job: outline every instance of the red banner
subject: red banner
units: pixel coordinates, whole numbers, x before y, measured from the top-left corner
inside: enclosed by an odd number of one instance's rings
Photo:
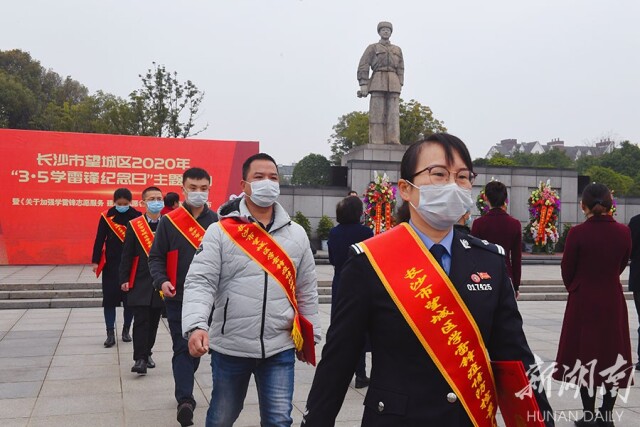
[[[149,186],[157,186],[164,192],[175,191],[184,199],[181,189],[183,172],[190,167],[202,167],[213,177],[209,200],[214,210],[232,194],[240,193],[241,165],[246,158],[258,152],[259,142],[200,140],[34,131],[0,129],[0,180],[3,190],[0,194],[0,264],[86,264],[90,262],[92,246],[101,212],[113,205],[113,193],[117,188],[126,187],[133,192],[133,207],[138,207],[142,190]]]

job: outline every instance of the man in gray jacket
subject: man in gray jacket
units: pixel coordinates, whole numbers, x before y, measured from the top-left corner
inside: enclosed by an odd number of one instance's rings
[[[308,238],[303,228],[292,221],[286,211],[276,201],[279,194],[279,178],[276,162],[269,155],[261,153],[250,157],[243,164],[241,187],[245,195],[230,201],[219,209],[221,221],[209,227],[191,265],[185,283],[182,318],[183,334],[189,341],[189,351],[195,358],[211,352],[213,388],[206,423],[207,427],[232,426],[242,409],[251,375],[255,376],[258,391],[262,426],[290,426],[292,406],[295,356],[305,362],[296,333],[299,317],[303,316],[313,324],[315,342],[320,342],[321,332],[318,317],[318,298],[315,265]],[[216,308],[210,328],[206,322],[214,304]]]

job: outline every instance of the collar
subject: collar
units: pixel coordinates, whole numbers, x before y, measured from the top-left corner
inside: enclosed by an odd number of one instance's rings
[[[193,207],[186,202],[183,202],[182,206],[193,216]],[[200,216],[202,216],[208,212],[209,208],[207,203],[205,203],[204,206],[204,208],[200,215],[197,218],[193,217],[197,220]]]
[[[148,223],[155,223],[159,222],[159,221],[162,216],[161,214],[158,218],[159,219],[154,220],[149,217],[145,211],[145,217]]]
[[[415,226],[410,219],[409,223],[414,230],[418,235],[429,251],[435,243],[427,236],[423,233]],[[439,243],[444,246],[450,257],[452,252],[451,251],[454,233],[453,226],[449,233]]]

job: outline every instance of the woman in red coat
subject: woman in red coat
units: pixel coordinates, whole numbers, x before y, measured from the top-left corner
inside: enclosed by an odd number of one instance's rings
[[[584,417],[575,423],[579,426],[613,426],[612,413],[618,388],[629,388],[633,373],[627,309],[619,276],[627,266],[631,250],[631,238],[629,229],[625,225],[617,223],[609,213],[612,205],[612,198],[609,189],[601,184],[590,184],[583,191],[581,206],[587,218],[585,222],[572,228],[567,237],[561,268],[564,283],[569,293],[556,360],[557,369],[552,376],[558,380],[579,385],[584,411]],[[607,392],[603,397],[603,406],[595,413],[595,393],[598,386],[603,386]],[[599,423],[594,422],[597,416]]]

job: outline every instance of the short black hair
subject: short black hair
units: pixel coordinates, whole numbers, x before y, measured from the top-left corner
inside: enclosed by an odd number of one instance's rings
[[[129,189],[125,188],[118,188],[114,193],[113,197],[113,201],[115,202],[120,199],[125,199],[129,201],[130,203],[132,200],[132,193]]]
[[[456,136],[446,133],[434,133],[426,138],[411,145],[404,154],[401,163],[400,174],[400,178],[413,183],[418,163],[420,153],[426,144],[435,143],[441,146],[444,150],[447,163],[453,163],[454,151],[458,153],[467,168],[473,172],[473,166],[470,154],[464,142]],[[398,211],[397,216],[398,222],[407,222],[410,218],[409,202],[403,202]]]
[[[358,196],[358,193],[354,190],[350,190],[348,194],[347,193],[347,197],[350,196]]]
[[[276,171],[278,168],[277,164],[273,157],[265,153],[258,153],[251,156],[245,160],[242,166],[242,180],[246,180],[252,162],[258,160],[264,160],[271,161],[276,167]]]
[[[356,196],[348,196],[339,202],[336,207],[336,218],[338,223],[343,224],[355,224],[359,223],[363,212],[363,204],[360,198]]]
[[[183,185],[187,179],[196,179],[194,180],[207,179],[211,184],[211,178],[207,171],[201,168],[197,167],[192,168],[188,169],[183,173],[183,178],[182,183],[183,181]]]
[[[507,198],[507,190],[506,186],[502,183],[498,181],[492,181],[487,183],[485,187],[485,195],[490,204],[492,208],[498,208],[502,207],[505,203]]]
[[[611,209],[613,203],[611,193],[607,186],[603,184],[591,183],[584,188],[582,195],[582,204],[588,208],[595,215],[600,215],[608,213]]]
[[[174,203],[179,203],[180,198],[178,193],[174,192],[169,192],[165,195],[164,199],[164,203],[165,207],[172,207],[176,204]]]
[[[153,186],[152,186],[145,188],[142,192],[142,199],[144,200],[147,193],[153,191],[157,191],[161,193],[163,192],[159,189],[160,188]]]

